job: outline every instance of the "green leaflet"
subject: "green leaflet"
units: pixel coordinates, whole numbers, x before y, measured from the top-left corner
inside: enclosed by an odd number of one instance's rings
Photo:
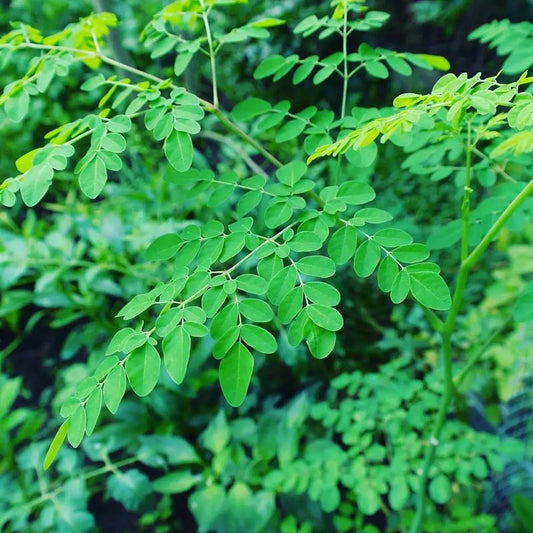
[[[414,243],[416,244],[409,244],[400,246],[392,251],[392,256],[397,260],[403,263],[415,263],[425,261],[430,255],[428,247],[423,244]]]
[[[525,322],[533,320],[533,290],[528,290],[519,296],[516,302],[514,310],[514,320],[517,322]]]
[[[190,354],[191,346],[191,335],[181,326],[176,328],[165,337],[162,344],[163,357],[165,367],[169,375],[177,384],[181,384],[185,376]]]
[[[121,309],[117,315],[117,317],[123,316],[124,320],[129,320],[137,316],[152,306],[155,301],[155,297],[149,293],[137,295],[127,304]]]
[[[126,389],[126,374],[122,365],[118,365],[108,375],[105,381],[103,389],[103,396],[104,402],[110,412],[113,414],[117,411]]]
[[[45,471],[48,470],[51,465],[57,456],[61,447],[64,442],[68,432],[69,424],[69,420],[65,420],[60,427],[52,440],[48,449],[43,463],[43,467]]]
[[[153,480],[152,484],[155,490],[164,494],[175,494],[185,492],[191,489],[195,485],[201,482],[203,478],[201,474],[193,474],[188,471],[175,471]]]
[[[332,307],[337,305],[340,303],[341,297],[340,292],[333,286],[323,282],[317,281],[308,281],[303,288],[304,293],[311,302]]]
[[[410,275],[406,270],[402,269],[396,275],[393,280],[390,291],[390,295],[392,303],[398,304],[404,301],[407,296],[409,292],[410,286]]]
[[[445,474],[439,474],[432,479],[429,485],[429,494],[431,498],[434,502],[439,504],[443,504],[447,503],[451,496],[451,486],[450,482],[448,478]]]
[[[391,290],[394,280],[399,271],[399,267],[396,261],[392,257],[388,256],[383,259],[380,265],[378,271],[377,279],[380,290],[387,292]]]
[[[182,243],[181,237],[174,233],[169,233],[159,237],[154,241],[150,245],[146,251],[145,254],[146,259],[150,261],[170,260],[178,251]]]
[[[388,248],[402,246],[411,244],[413,240],[411,236],[406,232],[402,230],[393,228],[389,228],[387,229],[379,230],[373,237],[376,242],[381,245]]]
[[[72,447],[77,448],[83,439],[86,429],[86,412],[83,406],[80,404],[74,411],[70,417],[69,420],[67,437]]]
[[[86,406],[86,433],[88,437],[93,433],[101,411],[103,394],[102,389],[99,387],[92,392],[87,401]]]
[[[14,92],[11,92],[5,104],[5,111],[8,118],[12,121],[17,123],[23,120],[28,112],[29,106],[29,94],[26,89],[22,87],[18,90]]]
[[[239,407],[245,399],[251,378],[254,364],[254,360],[252,355],[246,347],[238,342],[222,360],[219,367],[219,379],[221,388],[225,398],[230,405],[234,407]]]
[[[320,278],[327,278],[333,276],[336,271],[335,263],[329,257],[321,256],[308,256],[298,260],[297,267],[298,271],[303,274]]]
[[[20,189],[21,195],[24,202],[28,207],[33,207],[42,199],[48,190],[52,182],[53,174],[53,170],[51,166],[45,163],[34,167],[27,171],[22,181]]]
[[[91,199],[96,198],[102,190],[107,180],[107,169],[104,160],[97,154],[82,170],[79,175],[79,182],[82,192]]]
[[[334,332],[323,328],[317,325],[313,321],[309,320],[304,324],[304,333],[310,353],[316,358],[321,359],[328,356],[334,349],[336,341],[336,336]]]
[[[381,258],[381,250],[378,244],[372,239],[368,239],[360,245],[355,254],[354,261],[354,269],[356,274],[364,278],[370,276],[376,268]]]
[[[248,319],[254,322],[268,322],[272,320],[273,316],[273,312],[270,306],[265,302],[261,300],[253,298],[248,299],[244,299],[239,302],[239,312]]]
[[[290,265],[283,268],[272,277],[268,286],[267,294],[269,299],[273,304],[278,305],[285,296],[294,286],[297,276],[296,266]]]
[[[282,324],[288,324],[294,319],[303,307],[303,291],[302,287],[295,287],[286,294],[280,303],[278,311],[278,316]]]
[[[193,147],[191,138],[188,133],[173,130],[164,141],[164,152],[167,159],[174,169],[179,172],[183,172],[189,169],[191,166],[193,158]]]
[[[350,260],[356,251],[357,243],[357,231],[355,227],[348,225],[346,225],[335,232],[330,239],[328,245],[328,253],[331,258],[336,264],[341,265]]]
[[[146,344],[131,353],[126,361],[125,368],[128,379],[133,390],[138,396],[146,396],[154,389],[159,379],[161,362],[159,354],[154,346],[150,344]]]
[[[451,299],[450,292],[443,278],[438,274],[434,272],[412,272],[410,275],[410,289],[413,296],[419,303],[429,308],[437,310],[448,310],[451,306]]]
[[[251,324],[244,324],[240,330],[240,335],[243,341],[251,347],[261,353],[270,354],[276,352],[277,348],[277,343],[273,335],[264,328]]]
[[[310,319],[318,326],[329,331],[337,331],[341,329],[343,325],[343,319],[341,314],[336,309],[319,304],[312,304],[307,307],[307,312]]]

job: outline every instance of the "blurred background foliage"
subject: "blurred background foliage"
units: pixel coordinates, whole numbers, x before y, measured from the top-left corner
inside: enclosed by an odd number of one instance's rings
[[[167,199],[180,197],[178,188],[162,178],[168,170],[158,148],[134,129],[126,164],[98,201],[91,203],[70,185],[69,172],[59,173],[57,184],[35,211],[17,208],[0,211],[0,527],[12,532],[129,531],[305,532],[332,531],[403,531],[413,512],[413,487],[427,429],[437,405],[437,343],[417,306],[392,307],[388,298],[352,277],[343,281],[343,314],[347,321],[338,353],[318,362],[280,338],[280,356],[258,359],[250,396],[239,410],[229,409],[220,394],[208,339],[198,345],[185,383],[180,388],[165,378],[149,399],[125,400],[115,417],[107,417],[80,450],[62,449],[55,470],[42,472],[42,456],[57,422],[59,406],[102,359],[109,338],[118,328],[115,314],[125,301],[159,279],[165,266],[144,262],[143,251],[156,236],[181,228],[185,221],[210,219],[193,197],[178,207]],[[533,226],[529,221],[503,231],[494,253],[479,266],[469,292],[458,341],[462,361],[490,342],[477,370],[460,387],[454,420],[450,422],[430,480],[431,516],[426,531],[531,531],[532,461],[524,445],[531,441],[533,331],[531,322],[515,326],[511,319],[515,294],[533,281]],[[533,65],[533,2],[529,0],[377,0],[371,5],[392,15],[385,27],[364,36],[371,45],[397,50],[445,55],[456,72],[514,75]],[[172,76],[173,62],[166,56],[154,58],[137,37],[162,4],[151,0],[37,1],[0,1],[0,35],[9,31],[9,21],[21,20],[50,34],[96,9],[115,12],[120,22],[109,43],[114,55],[145,70]],[[252,94],[274,102],[290,97],[295,109],[339,101],[339,86],[334,80],[316,87],[306,81],[296,92],[289,81],[254,80],[250,74],[263,58],[273,53],[310,55],[316,52],[317,40],[304,39],[279,26],[273,38],[221,53],[219,68],[222,105],[228,109]],[[427,220],[437,227],[453,220],[459,192],[452,180],[431,180],[396,147],[387,145],[374,165],[356,170],[371,177],[383,205],[398,214],[413,236],[427,238]],[[0,175],[12,176],[16,158],[40,144],[46,131],[93,110],[95,102],[77,89],[84,70],[77,64],[66,77],[54,80],[48,93],[31,98],[31,112],[22,124],[12,123],[0,113]],[[410,77],[391,75],[386,81],[360,75],[350,83],[350,104],[365,107],[387,107],[398,92],[428,91],[438,74],[416,69]],[[240,25],[259,13],[295,23],[309,15],[328,13],[328,2],[251,0],[247,6],[228,6],[213,23]],[[199,134],[199,152],[223,172],[243,165],[226,145]],[[189,91],[209,97],[208,65],[199,60],[184,78]],[[0,71],[0,88],[22,73],[31,55],[23,51]],[[323,56],[336,50],[337,42],[323,41]],[[294,143],[285,143],[288,159],[301,149]],[[452,267],[456,259],[441,252],[440,263]],[[507,171],[527,172],[530,160]],[[489,168],[484,179],[493,184]]]

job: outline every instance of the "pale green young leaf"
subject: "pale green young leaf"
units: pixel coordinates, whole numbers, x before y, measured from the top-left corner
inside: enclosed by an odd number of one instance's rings
[[[51,465],[54,461],[58,454],[61,447],[64,442],[68,432],[69,420],[65,420],[60,427],[51,442],[46,454],[43,464],[43,468],[45,471],[48,470]]]
[[[141,397],[149,395],[155,387],[159,379],[161,360],[156,348],[150,344],[146,344],[131,353],[126,361],[125,368],[129,382],[135,394]]]
[[[233,347],[220,363],[219,370],[219,378],[220,384],[224,397],[231,406],[238,407],[243,403],[249,386],[253,370],[254,362],[253,356],[247,348],[241,343],[237,343]]]

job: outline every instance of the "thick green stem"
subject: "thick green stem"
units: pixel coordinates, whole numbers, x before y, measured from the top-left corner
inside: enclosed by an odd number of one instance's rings
[[[470,184],[471,174],[471,126],[468,122],[468,135],[466,151],[465,187],[461,211],[462,211],[463,226],[461,246],[461,265],[458,276],[450,310],[446,320],[438,330],[441,336],[441,345],[443,380],[443,391],[439,408],[427,446],[418,487],[415,518],[410,528],[410,533],[421,533],[425,514],[427,494],[426,488],[430,470],[434,460],[439,442],[440,434],[447,416],[454,389],[452,369],[452,351],[451,338],[454,330],[456,318],[461,306],[469,270],[463,265],[468,253],[468,228],[470,205],[469,200],[471,192]]]
[[[463,258],[460,268],[449,314],[440,332],[442,340],[442,361],[443,367],[444,389],[439,409],[429,441],[424,460],[417,497],[417,504],[415,517],[410,529],[410,533],[421,533],[425,513],[426,493],[426,487],[430,470],[438,447],[440,434],[448,412],[455,385],[460,385],[465,376],[469,373],[481,356],[486,346],[482,348],[456,377],[455,382],[452,373],[452,356],[451,338],[455,328],[456,319],[460,309],[469,272],[479,259],[492,240],[502,228],[507,221],[533,192],[533,179],[524,188],[509,205],[499,217],[476,248],[468,255],[464,253],[465,241],[468,237],[468,228],[463,225],[463,236],[461,249]],[[467,161],[469,165],[471,160],[467,155]],[[465,187],[465,195],[469,194]],[[463,210],[463,217],[467,214]],[[492,335],[488,342],[492,342]],[[463,201],[463,206],[468,204]],[[467,167],[467,176],[469,172]]]
[[[531,180],[500,215],[481,241],[464,261],[463,265],[469,269],[473,267],[490,243],[497,235],[511,216],[512,216],[521,205],[533,192],[533,180]]]

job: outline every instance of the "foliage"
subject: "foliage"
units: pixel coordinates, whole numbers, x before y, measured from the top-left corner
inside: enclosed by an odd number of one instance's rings
[[[371,528],[379,508],[387,515],[387,527],[419,531],[425,518],[426,483],[432,503],[445,505],[488,476],[485,458],[496,469],[501,441],[471,432],[459,421],[445,421],[457,380],[462,380],[482,355],[477,354],[453,376],[452,346],[468,318],[457,320],[463,300],[475,301],[465,284],[500,231],[523,231],[531,217],[533,106],[527,73],[508,83],[492,76],[444,74],[427,94],[405,93],[395,97],[392,108],[351,107],[350,85],[356,75],[382,80],[412,74],[414,69],[448,71],[450,62],[440,56],[392,51],[357,39],[386,24],[389,14],[371,9],[361,0],[332,1],[328,15],[310,14],[294,25],[294,35],[340,45],[342,52],[311,54],[269,54],[257,63],[253,80],[311,87],[330,84],[341,96],[331,105],[318,101],[296,110],[290,98],[274,103],[256,93],[225,111],[231,81],[220,73],[222,59],[243,44],[267,39],[287,22],[275,16],[255,17],[235,27],[223,10],[239,8],[240,1],[177,0],[156,13],[140,36],[160,70],[136,68],[115,58],[106,40],[119,22],[113,13],[94,13],[48,37],[30,25],[18,23],[0,39],[0,63],[16,72],[18,56],[29,57],[28,68],[5,86],[0,102],[5,119],[20,125],[46,95],[83,68],[97,71],[81,83],[80,108],[45,135],[47,143],[18,157],[15,173],[0,184],[0,200],[9,211],[1,237],[2,316],[15,338],[1,353],[4,360],[46,319],[51,328],[71,327],[58,359],[67,362],[54,403],[64,420],[46,453],[42,441],[27,448],[19,460],[22,476],[4,481],[28,493],[27,513],[44,502],[40,526],[89,530],[94,524],[87,510],[89,478],[110,472],[105,491],[128,509],[145,512],[140,521],[155,520],[142,505],[159,492],[158,513],[171,513],[169,495],[192,491],[188,506],[200,530],[241,531]],[[339,364],[324,401],[318,401],[316,384],[282,408],[254,383],[276,351],[297,369],[302,344],[317,361],[335,351],[347,365],[353,350],[342,327],[348,321],[349,287],[376,274],[378,288],[393,304],[414,303],[442,346],[442,382],[430,371],[423,380],[405,372],[403,358],[375,373],[349,372]],[[152,427],[145,405],[164,403],[170,391],[192,399],[217,380],[228,404],[242,411],[230,426],[222,409],[192,442],[170,435],[188,424]],[[423,175],[452,193],[446,215],[418,227],[394,205],[397,200],[392,181],[383,186],[374,176],[383,164],[407,180]],[[81,465],[77,454],[59,452],[65,440],[105,466],[65,482]],[[514,307],[515,322],[530,322],[531,292],[528,285]],[[37,462],[49,468],[57,455],[61,477],[50,493]],[[274,502],[284,508],[301,501],[313,502],[311,516],[279,511]],[[127,421],[97,428],[106,410]],[[471,37],[493,42],[494,26],[481,28]],[[202,56],[208,58],[198,70],[211,78],[188,85]],[[35,437],[35,415],[21,411],[31,428],[19,438]],[[520,74],[519,61],[511,55],[507,63],[509,73]],[[83,351],[89,354],[88,365],[68,364]],[[128,386],[147,403],[133,403],[125,397]],[[28,527],[29,514],[21,514],[12,529]],[[151,482],[147,468],[169,470]],[[41,497],[29,489],[38,475]],[[108,454],[118,451],[127,456],[113,463]],[[70,494],[64,505],[73,509],[61,510],[61,493]],[[17,394],[21,382],[10,379],[13,394]],[[143,468],[116,469],[139,461]],[[440,511],[432,505],[428,524]],[[43,219],[43,206],[55,214]],[[254,401],[267,407],[253,411]]]

